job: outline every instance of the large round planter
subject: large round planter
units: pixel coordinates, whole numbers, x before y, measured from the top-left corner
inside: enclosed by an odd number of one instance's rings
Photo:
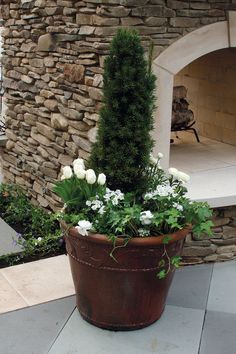
[[[76,295],[77,308],[84,319],[96,326],[103,328],[115,330],[131,330],[146,327],[159,319],[164,309],[168,292],[174,273],[173,267],[165,279],[158,279],[157,274],[160,270],[159,263],[166,251],[169,257],[176,255],[181,255],[185,237],[191,229],[187,228],[183,229],[174,234],[170,235],[171,239],[167,245],[163,245],[163,237],[134,238],[130,240],[127,246],[118,248],[114,253],[116,261],[110,257],[110,253],[113,247],[112,244],[105,235],[93,234],[86,236],[81,236],[75,228],[71,228],[66,234],[65,238],[66,242],[66,246],[69,257]],[[124,242],[123,238],[118,238],[117,245],[122,246]]]

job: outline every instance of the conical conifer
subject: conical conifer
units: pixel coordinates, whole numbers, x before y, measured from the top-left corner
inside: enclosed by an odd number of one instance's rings
[[[149,63],[145,59],[144,54],[144,50],[141,44],[140,38],[136,32],[123,29],[119,29],[110,46],[110,51],[105,61],[104,72],[104,84],[103,88],[104,98],[104,104],[100,114],[99,126],[97,140],[93,147],[90,159],[90,166],[98,172],[106,173],[108,185],[111,189],[119,189],[123,192],[141,192],[145,190],[146,182],[145,176],[143,172],[148,165],[150,153],[153,146],[153,142],[150,135],[150,132],[153,126],[153,120],[155,77],[151,72]]]

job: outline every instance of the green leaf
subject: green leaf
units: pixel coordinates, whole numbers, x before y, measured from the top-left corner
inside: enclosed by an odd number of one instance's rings
[[[158,273],[157,272],[157,277],[160,279],[164,279],[166,277],[167,273],[164,269],[162,270]]]

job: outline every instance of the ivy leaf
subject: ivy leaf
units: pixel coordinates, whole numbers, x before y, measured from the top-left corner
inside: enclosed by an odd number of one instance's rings
[[[179,268],[181,259],[183,259],[179,256],[175,256],[171,258],[171,263],[175,268]]]
[[[163,242],[162,240],[163,244],[168,244],[171,239],[172,239],[171,236],[167,235],[165,237],[164,235]]]
[[[167,273],[166,274],[166,270],[162,269],[164,270],[161,270],[158,274],[157,272],[157,277],[160,279],[164,279],[165,278]]]

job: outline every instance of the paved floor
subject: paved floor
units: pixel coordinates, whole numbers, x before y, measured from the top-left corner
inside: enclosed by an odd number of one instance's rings
[[[197,142],[193,134],[186,132],[177,133],[181,139],[174,139],[174,144],[171,144],[170,159],[170,165],[184,171],[190,175],[191,179],[187,186],[189,193],[189,197],[194,200],[206,200],[214,207],[232,205],[236,205],[236,146],[234,146],[206,138],[200,137],[200,143]]]
[[[130,332],[113,332],[99,329],[83,321],[75,307],[75,300],[72,296],[0,315],[0,353],[7,354],[90,354],[146,354],[150,353],[167,354],[236,354],[236,338],[235,334],[236,322],[236,262],[226,262],[226,263],[191,266],[185,267],[177,271],[169,295],[165,312],[160,320],[154,324],[144,329]]]

